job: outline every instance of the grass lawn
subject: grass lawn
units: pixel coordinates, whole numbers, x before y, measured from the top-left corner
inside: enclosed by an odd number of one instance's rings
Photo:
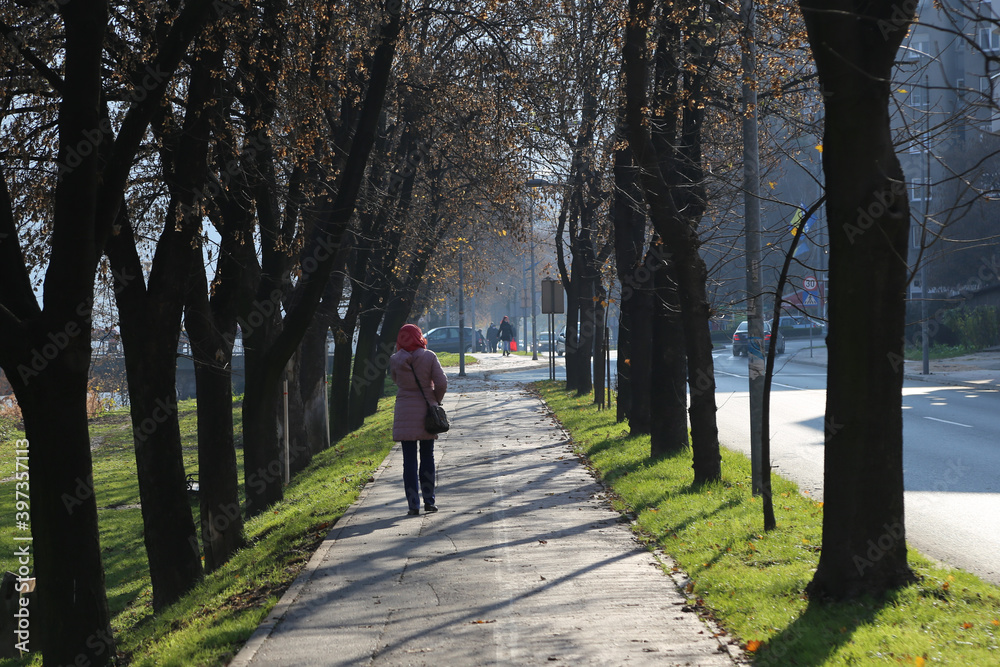
[[[929,349],[929,359],[946,359],[976,353],[981,349],[966,345],[931,345]],[[911,361],[918,360],[922,360],[922,348],[915,346],[906,346],[904,349],[904,358]]]
[[[723,448],[723,482],[693,489],[690,451],[659,461],[649,460],[649,437],[628,437],[626,425],[616,424],[614,411],[597,411],[590,396],[579,398],[562,390],[562,383],[542,382],[535,386],[570,433],[576,447],[615,494],[617,509],[635,517],[635,529],[648,546],[662,548],[690,578],[686,591],[702,613],[712,616],[752,654],[754,665],[995,665],[1000,664],[1000,590],[970,574],[935,564],[911,550],[910,562],[920,581],[891,594],[887,599],[838,604],[811,604],[803,592],[816,567],[821,546],[822,505],[799,493],[796,485],[775,476],[773,486],[778,529],[764,534],[761,502],[750,494],[750,460]]]
[[[459,366],[460,362],[460,355],[457,353],[452,353],[443,352],[439,353],[436,353],[442,366]],[[479,363],[479,360],[469,354],[465,354],[465,364],[470,365]]]
[[[156,617],[152,615],[150,586],[142,530],[130,421],[127,410],[106,414],[91,421],[95,485],[109,604],[122,665],[222,665],[232,658],[304,566],[329,529],[357,497],[359,492],[391,449],[392,398],[384,398],[376,415],[368,419],[364,427],[315,457],[309,468],[298,474],[285,490],[285,500],[246,524],[247,546],[178,602]],[[179,404],[186,470],[197,473],[195,402],[185,401]],[[0,513],[13,518],[14,480],[0,482]],[[4,445],[3,479],[13,474],[13,442]],[[9,520],[0,525],[0,539],[11,545],[14,528]],[[11,548],[0,554],[0,567],[14,568]],[[2,665],[41,664],[40,655],[33,659],[0,661]],[[192,497],[192,506],[197,523],[198,502]],[[238,434],[240,412],[236,410]]]

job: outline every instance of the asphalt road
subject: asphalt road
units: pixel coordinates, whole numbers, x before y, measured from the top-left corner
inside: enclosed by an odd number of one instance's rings
[[[904,469],[907,537],[910,544],[929,557],[972,572],[1000,586],[1000,419],[1000,392],[909,379],[904,382]],[[818,353],[811,360],[807,341],[787,341],[787,353],[778,357],[772,397],[771,428],[771,457],[776,472],[796,482],[803,492],[820,501],[823,496],[823,430],[826,378],[825,355]],[[749,407],[746,357],[734,358],[728,347],[715,351],[719,434],[722,444],[749,456]],[[530,382],[549,378],[546,365],[503,373],[506,379]],[[557,379],[565,379],[563,359],[558,359]]]
[[[908,379],[904,384],[904,468],[907,536],[909,543],[927,556],[972,572],[993,583],[1000,585],[1000,423],[995,416],[1000,413],[1000,392],[989,389],[973,389]],[[823,422],[825,395],[825,368],[809,361],[807,343],[788,341],[788,354],[779,357],[772,398],[771,427],[772,462],[777,472],[797,482],[805,493],[819,500],[823,491]],[[746,358],[734,358],[727,349],[720,349],[715,355],[720,438],[724,445],[749,455],[749,417]]]

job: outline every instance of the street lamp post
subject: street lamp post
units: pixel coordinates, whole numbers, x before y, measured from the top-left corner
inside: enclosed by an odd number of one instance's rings
[[[537,324],[536,313],[537,309],[535,287],[535,270],[534,247],[533,222],[533,199],[532,197],[529,216],[530,252],[530,257],[529,259],[531,267],[530,276],[531,301],[532,341],[532,360],[538,360],[537,347],[538,347],[537,332]]]
[[[535,281],[534,236],[533,231],[533,217],[534,200],[532,196],[529,209],[530,257],[531,268],[530,277],[531,286],[532,332],[532,360],[538,360],[537,349],[538,345],[537,336],[536,304]],[[551,185],[547,180],[538,178],[533,178],[528,180],[526,184],[532,188]]]
[[[459,353],[460,369],[458,377],[466,377],[465,367],[464,314],[464,282],[463,259],[462,249],[459,247],[458,256],[459,280],[459,297],[458,301],[459,315]]]

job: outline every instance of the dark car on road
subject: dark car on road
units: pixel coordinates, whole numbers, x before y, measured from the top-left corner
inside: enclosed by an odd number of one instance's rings
[[[743,321],[737,328],[734,333],[732,341],[732,352],[733,356],[746,356],[748,349],[748,321]],[[764,322],[764,346],[766,351],[770,343],[771,333],[771,321]],[[785,340],[779,329],[777,334],[776,353],[782,355],[785,351]]]
[[[425,337],[428,343],[427,348],[435,352],[450,352],[457,353],[460,351],[459,340],[459,326],[444,326],[432,329],[425,333]],[[465,327],[464,338],[464,342],[465,352],[472,352],[475,344],[475,339],[472,327]]]
[[[538,333],[538,351],[544,353],[549,351],[550,343],[550,332],[546,331]],[[565,352],[565,336],[563,332],[561,332],[557,335],[553,335],[555,342],[555,350],[558,356],[562,356]]]

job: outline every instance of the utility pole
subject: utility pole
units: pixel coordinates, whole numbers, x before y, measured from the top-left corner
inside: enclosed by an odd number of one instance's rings
[[[459,247],[458,256],[459,282],[458,309],[459,307],[459,353],[460,369],[458,377],[466,377],[465,366],[465,330],[464,305],[464,284],[463,255],[461,247]]]
[[[532,360],[538,360],[537,348],[538,346],[537,333],[537,322],[536,315],[537,307],[535,287],[535,263],[533,222],[534,216],[534,197],[532,196],[530,207],[529,233],[530,235],[530,279],[531,301],[532,344]]]
[[[922,375],[929,375],[929,358],[928,305],[929,291],[927,281],[927,258],[924,254],[928,223],[931,192],[931,149],[930,123],[929,76],[925,75],[925,86],[924,103],[926,107],[925,114],[925,142],[924,146],[925,160],[925,168],[924,218],[920,236],[921,240],[920,245],[922,250],[920,254],[921,262],[920,274],[921,288],[921,327],[922,349]]]
[[[537,306],[535,290],[535,281],[534,236],[533,228],[534,212],[534,196],[531,197],[529,213],[530,235],[531,288],[532,332],[532,359],[537,361],[537,325],[536,314]],[[554,185],[543,178],[531,178],[525,183],[528,187],[533,188]]]
[[[744,191],[747,313],[749,338],[747,347],[750,405],[750,420],[752,481],[752,493],[761,494],[764,467],[768,462],[762,461],[761,444],[765,366],[761,287],[761,253],[759,187],[759,159],[757,114],[755,22],[756,14],[754,0],[741,0],[741,11],[744,33],[742,56],[743,81],[742,88],[744,171],[743,187]]]

